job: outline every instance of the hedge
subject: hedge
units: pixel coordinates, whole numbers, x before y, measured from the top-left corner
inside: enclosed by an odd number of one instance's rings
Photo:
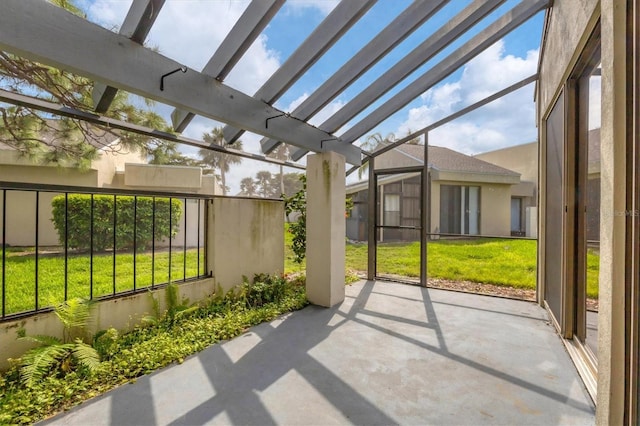
[[[134,215],[136,226],[136,237],[135,241],[137,249],[145,250],[150,247],[152,242],[154,201],[153,197],[116,196],[116,250],[134,248]],[[91,195],[85,194],[68,194],[68,230],[66,234],[68,247],[72,249],[87,250],[91,249]],[[114,195],[93,195],[93,250],[99,252],[114,248],[113,234],[114,218]],[[178,231],[181,215],[181,202],[174,198],[171,203],[171,230],[170,232],[169,198],[155,198],[155,240],[159,241],[170,236],[174,238]],[[64,246],[65,236],[65,196],[61,195],[52,199],[53,222],[59,238],[60,244]]]

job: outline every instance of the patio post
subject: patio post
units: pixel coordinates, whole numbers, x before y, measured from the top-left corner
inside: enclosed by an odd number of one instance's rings
[[[345,237],[346,233],[345,212],[345,157],[334,152],[326,152],[307,156],[307,203],[306,232],[307,236],[306,255],[306,287],[308,300],[312,303],[321,306],[330,307],[343,301],[345,296]]]

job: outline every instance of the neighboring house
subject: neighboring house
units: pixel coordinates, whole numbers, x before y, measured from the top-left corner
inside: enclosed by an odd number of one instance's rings
[[[511,231],[513,235],[525,235],[529,237],[537,237],[537,209],[538,187],[538,142],[532,142],[525,144],[509,147],[475,155],[474,157],[514,171],[520,174],[521,183],[511,186]]]
[[[430,232],[436,234],[486,235],[511,236],[510,223],[511,188],[520,184],[520,174],[508,169],[443,147],[429,146],[430,194]],[[389,226],[420,226],[420,176],[415,172],[390,175],[382,175],[378,178],[379,204],[381,224]],[[367,240],[367,195],[368,181],[347,185],[347,194],[351,194],[355,206],[347,220],[347,237],[352,240]],[[376,157],[375,170],[416,166],[424,164],[424,146],[407,144]],[[419,231],[407,229],[383,229],[379,238],[383,241],[419,240]]]
[[[138,151],[131,151],[119,146],[119,139],[110,135],[97,139],[94,143],[100,154],[87,169],[55,165],[43,165],[34,163],[10,147],[0,144],[0,181],[33,184],[47,184],[96,188],[108,188],[178,192],[183,193],[222,194],[212,175],[203,175],[200,167],[152,165],[147,164],[146,154]],[[33,246],[35,242],[35,192],[21,191],[7,191],[6,209],[7,215],[6,244],[14,246]],[[41,192],[39,196],[39,220],[38,245],[43,246],[55,246],[59,244],[58,237],[52,222],[51,201],[56,193]],[[188,245],[195,245],[197,238],[191,228],[197,228],[197,221],[191,221],[188,231]],[[187,214],[194,218],[197,214],[195,201],[189,201],[187,207]],[[184,241],[184,230],[182,225],[175,240]],[[3,213],[0,209],[0,221]]]

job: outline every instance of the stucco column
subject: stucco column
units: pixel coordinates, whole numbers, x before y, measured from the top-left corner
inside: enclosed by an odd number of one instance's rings
[[[307,238],[306,253],[306,287],[308,300],[314,304],[327,307],[332,306],[343,301],[345,296],[345,237],[346,233],[345,212],[345,157],[333,152],[320,153],[307,156],[307,201],[306,234]]]

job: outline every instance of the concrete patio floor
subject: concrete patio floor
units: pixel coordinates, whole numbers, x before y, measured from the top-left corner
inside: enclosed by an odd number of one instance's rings
[[[594,407],[558,336],[548,322],[546,311],[532,303],[383,282],[360,282],[347,287],[346,301],[332,310],[311,306],[275,321],[257,326],[238,338],[210,348],[188,359],[182,364],[169,367],[105,394],[51,420],[51,424],[112,425],[253,424],[262,425],[391,424],[473,425],[484,424],[531,425],[585,425],[594,423]]]

